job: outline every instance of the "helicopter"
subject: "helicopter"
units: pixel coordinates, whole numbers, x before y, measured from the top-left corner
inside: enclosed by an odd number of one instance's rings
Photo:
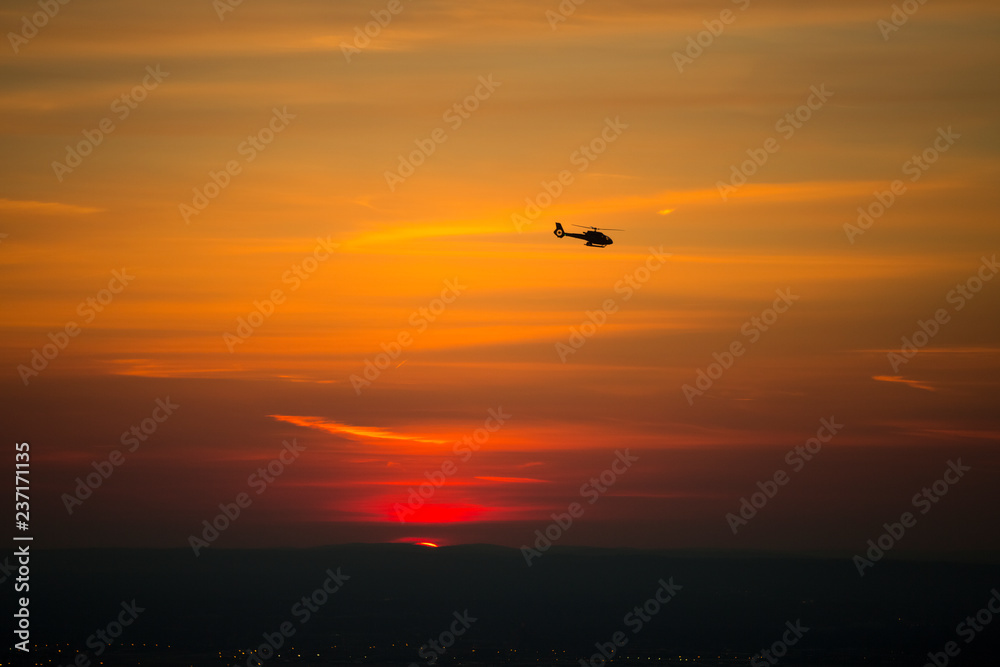
[[[592,227],[586,227],[579,225],[572,225],[590,230],[584,233],[567,233],[559,222],[556,221],[554,235],[559,238],[566,236],[583,239],[587,241],[586,246],[597,247],[602,248],[607,246],[613,244],[613,240],[608,236],[600,231],[602,229],[609,231],[625,231],[620,229],[612,229]]]

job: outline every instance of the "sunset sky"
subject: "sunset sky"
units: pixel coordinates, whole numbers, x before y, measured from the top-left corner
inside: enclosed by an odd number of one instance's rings
[[[3,288],[1,397],[5,440],[31,442],[33,532],[47,546],[182,546],[242,491],[253,501],[212,546],[298,546],[359,541],[527,544],[574,501],[586,509],[559,544],[636,547],[859,551],[958,459],[972,468],[914,527],[900,550],[979,552],[998,549],[1000,316],[999,146],[1000,5],[985,1],[927,2],[903,22],[890,2],[589,1],[562,15],[558,2],[365,1],[69,2],[33,32],[25,26],[39,5],[19,0],[0,9],[7,44],[0,51],[0,270]],[[736,535],[724,518],[781,469],[791,479]],[[117,449],[124,462],[69,514],[65,497]],[[601,250],[552,234],[554,223],[612,228],[613,245]],[[825,418],[844,427],[797,471],[785,454],[814,436]],[[293,441],[305,449],[259,495],[249,478]],[[453,472],[403,524],[393,509],[444,466]],[[628,450],[637,460],[590,504],[581,488]],[[924,321],[929,331],[913,358],[893,357]],[[711,383],[696,381],[735,346],[741,351]],[[155,425],[129,452],[127,430]],[[456,440],[479,437],[478,450],[455,448]]]

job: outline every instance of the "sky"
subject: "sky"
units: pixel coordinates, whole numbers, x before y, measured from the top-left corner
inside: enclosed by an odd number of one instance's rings
[[[928,2],[905,11],[888,2],[619,2],[291,1],[69,2],[46,18],[35,3],[18,0],[0,10],[8,44],[0,49],[0,354],[5,438],[31,444],[33,532],[45,546],[189,546],[226,507],[243,505],[207,548],[405,541],[531,545],[548,529],[560,545],[860,552],[907,510],[917,517],[899,552],[981,554],[996,550],[1000,278],[997,116],[1000,8],[987,1]],[[600,249],[553,233],[555,223],[607,229],[615,244]]]

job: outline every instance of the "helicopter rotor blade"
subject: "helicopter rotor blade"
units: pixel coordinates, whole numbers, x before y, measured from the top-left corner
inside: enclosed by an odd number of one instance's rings
[[[574,226],[586,229],[597,231],[605,230],[606,231],[626,231],[622,229],[604,228],[599,228],[591,226],[587,226],[575,224],[571,225]]]

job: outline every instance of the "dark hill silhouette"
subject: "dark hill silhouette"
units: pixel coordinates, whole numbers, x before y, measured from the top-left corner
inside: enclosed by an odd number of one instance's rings
[[[61,645],[55,664],[70,664],[75,651],[87,651],[86,638],[115,619],[123,603],[134,599],[144,611],[102,658],[105,664],[156,664],[247,664],[236,651],[255,648],[284,622],[291,622],[297,633],[269,664],[287,664],[289,646],[318,664],[426,664],[417,651],[430,637],[438,637],[464,610],[477,619],[436,664],[578,663],[619,630],[630,640],[612,664],[704,656],[696,664],[746,664],[752,654],[781,638],[786,622],[800,620],[810,630],[780,664],[925,664],[928,651],[940,651],[950,639],[961,642],[961,665],[985,664],[1000,640],[1000,621],[967,645],[955,636],[955,624],[983,607],[1000,580],[996,564],[883,560],[861,578],[849,558],[833,558],[554,547],[528,567],[519,550],[487,545],[430,548],[401,544],[351,544],[300,550],[206,550],[196,559],[189,550],[67,550],[35,552],[32,562],[32,641]],[[665,580],[683,588],[635,634],[622,622],[627,612],[649,600]],[[292,611],[296,602],[313,593],[337,569],[350,578],[302,625]]]

